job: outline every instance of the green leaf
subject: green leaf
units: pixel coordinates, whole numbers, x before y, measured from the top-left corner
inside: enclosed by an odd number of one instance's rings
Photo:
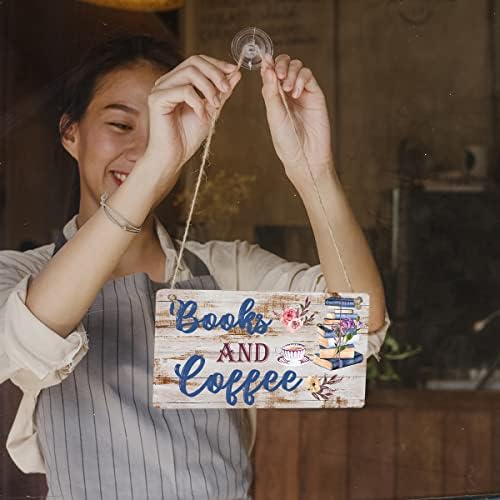
[[[402,360],[407,359],[414,356],[418,354],[423,350],[420,346],[412,350],[408,350],[404,352],[398,353],[387,353],[383,355],[384,358],[390,360]]]

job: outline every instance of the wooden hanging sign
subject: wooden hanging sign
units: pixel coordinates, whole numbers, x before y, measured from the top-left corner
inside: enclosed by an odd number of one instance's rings
[[[368,294],[297,293],[163,289],[156,294],[153,406],[164,409],[237,408],[328,408],[363,407],[365,400],[367,336],[369,301]]]

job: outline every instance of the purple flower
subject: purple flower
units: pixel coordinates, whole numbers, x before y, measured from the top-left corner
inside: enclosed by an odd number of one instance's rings
[[[355,321],[351,318],[345,318],[340,321],[340,329],[343,334],[350,333],[355,333],[357,329]]]

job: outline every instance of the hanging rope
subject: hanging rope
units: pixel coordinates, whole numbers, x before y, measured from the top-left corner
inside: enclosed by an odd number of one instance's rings
[[[338,247],[320,192],[298,134],[294,118],[291,112],[284,92],[280,83],[278,82],[279,93],[286,111],[303,158],[314,187],[319,202],[326,220],[330,237],[341,265],[345,280],[349,288],[350,293],[354,291],[350,280],[339,248]],[[215,129],[215,125],[220,113],[220,107],[213,113],[209,132],[204,147],[201,165],[194,191],[192,200],[180,249],[178,253],[176,265],[171,283],[171,289],[175,284],[185,246],[200,186]],[[244,52],[243,50],[236,69],[229,77],[229,79],[240,69],[244,58]],[[262,58],[264,58],[257,45],[256,46]]]

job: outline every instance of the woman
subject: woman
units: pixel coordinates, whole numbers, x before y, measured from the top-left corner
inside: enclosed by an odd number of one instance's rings
[[[154,214],[155,207],[171,192],[187,160],[193,155],[207,135],[211,117],[230,97],[242,76],[235,65],[203,55],[193,56],[178,64],[169,45],[143,36],[113,40],[92,50],[69,78],[60,126],[62,145],[77,163],[80,177],[79,213],[68,222],[56,242],[28,252],[0,251],[1,278],[0,382],[10,377],[25,393],[7,442],[10,455],[24,472],[46,472],[51,498],[102,498],[247,498],[252,473],[247,455],[255,428],[247,436],[246,412],[238,410],[162,411],[151,407],[154,292],[172,278],[177,253],[170,237]],[[302,198],[314,231],[321,267],[290,263],[247,242],[188,242],[178,287],[244,290],[316,291],[353,289],[371,294],[370,355],[378,351],[388,326],[382,284],[368,246],[346,200],[334,168],[325,98],[313,75],[300,61],[281,55],[262,64],[262,92],[273,142],[286,174]],[[279,94],[278,85],[283,87],[307,158],[303,157]],[[329,227],[335,229],[336,245],[329,236]]]

